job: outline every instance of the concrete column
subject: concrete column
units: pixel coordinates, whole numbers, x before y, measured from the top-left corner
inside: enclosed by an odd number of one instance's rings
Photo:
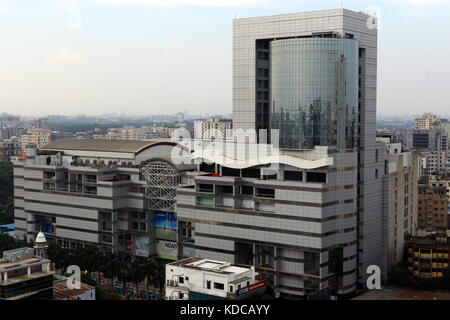
[[[6,271],[4,274],[4,282],[7,283],[8,281],[8,275]]]
[[[118,210],[113,210],[111,216],[111,220],[112,240],[112,252],[117,253],[118,253]]]
[[[276,273],[278,268],[277,267],[277,246],[274,246],[274,287],[276,287],[277,283],[277,277]]]
[[[256,267],[256,245],[257,244],[253,243],[253,266]]]
[[[29,266],[27,269],[27,275],[30,276],[31,274],[31,269]]]
[[[306,180],[307,176],[307,170],[303,170],[302,173],[302,180],[303,182],[307,182],[307,178]]]

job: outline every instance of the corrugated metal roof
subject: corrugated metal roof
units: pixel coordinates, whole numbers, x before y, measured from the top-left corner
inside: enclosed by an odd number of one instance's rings
[[[89,285],[82,283],[80,283],[80,289],[69,289],[65,280],[61,281],[55,281],[53,285],[53,296],[59,299],[69,299],[76,296],[81,294],[87,291],[95,289],[95,288]]]
[[[86,139],[62,139],[50,143],[41,147],[40,150],[71,150],[90,151],[113,152],[138,153],[138,152],[155,144],[163,142],[164,141],[139,141],[117,140]]]

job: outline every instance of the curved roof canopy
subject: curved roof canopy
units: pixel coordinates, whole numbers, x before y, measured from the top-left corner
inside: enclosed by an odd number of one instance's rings
[[[119,140],[86,139],[62,139],[50,143],[41,147],[40,150],[71,150],[88,151],[111,152],[133,153],[137,154],[151,147],[158,145],[170,145],[174,146],[178,144],[170,141],[141,141]]]

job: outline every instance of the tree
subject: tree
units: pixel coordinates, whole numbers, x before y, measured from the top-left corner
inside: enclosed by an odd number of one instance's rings
[[[159,288],[160,299],[162,299],[162,294],[165,283],[165,265],[162,261],[158,261],[155,265],[154,273],[152,278],[154,286]]]
[[[129,273],[130,265],[129,261],[128,261],[123,258],[120,261],[119,265],[120,267],[119,268],[118,277],[121,282],[122,280],[123,286],[124,294],[126,294],[127,290],[126,284],[129,279]]]
[[[115,253],[108,253],[103,256],[104,265],[102,263],[101,267],[105,277],[111,280],[111,291],[115,290],[114,289],[114,278],[119,275],[118,274],[120,269],[120,263]]]
[[[441,283],[442,283],[442,287],[447,290],[450,290],[450,267],[447,267],[442,270],[443,275]]]
[[[153,283],[153,278],[155,275],[156,263],[154,259],[152,258],[150,258],[146,260],[144,266],[144,271],[146,279],[147,293],[149,296],[150,289],[149,291],[150,283]]]
[[[135,257],[131,263],[130,266],[130,278],[135,282],[136,286],[136,295],[139,296],[139,289],[138,285],[140,281],[141,283],[145,278],[145,272],[144,265],[143,265],[138,257]]]
[[[410,286],[412,283],[411,275],[409,271],[406,267],[398,266],[396,266],[393,270],[391,277],[391,281],[396,284],[404,286]]]

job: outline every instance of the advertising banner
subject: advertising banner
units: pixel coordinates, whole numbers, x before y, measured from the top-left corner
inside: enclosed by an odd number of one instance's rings
[[[266,286],[267,284],[267,280],[262,280],[264,281],[257,282],[249,286],[243,288],[236,291],[236,296],[239,296],[248,293]]]
[[[149,253],[149,237],[146,235],[136,235],[135,238],[135,255],[138,256],[144,257],[148,257]]]
[[[167,240],[172,241],[177,241],[177,220],[176,216],[173,212],[155,211],[155,230],[156,234],[155,237],[159,239]]]
[[[182,252],[183,256],[190,257],[196,256],[195,255],[195,248],[187,247],[183,247]]]
[[[178,252],[178,247],[176,242],[167,241],[158,239],[156,239],[156,251],[158,255],[159,258],[164,259],[173,260],[177,260]]]

